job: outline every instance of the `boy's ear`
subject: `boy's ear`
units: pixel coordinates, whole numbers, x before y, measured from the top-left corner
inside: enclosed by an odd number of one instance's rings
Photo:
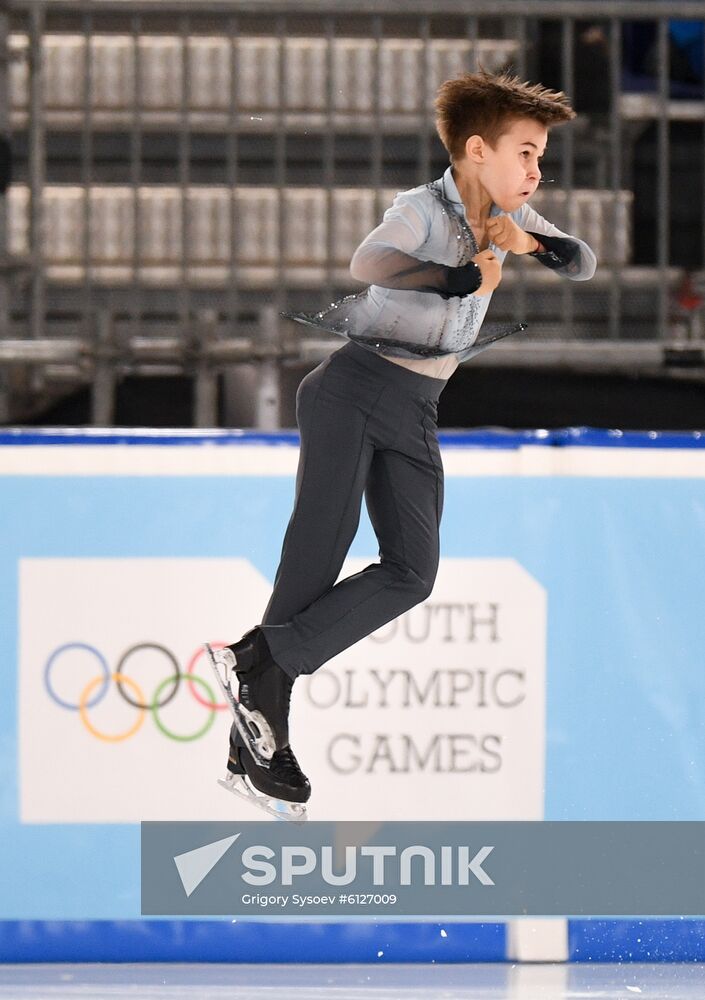
[[[479,135],[474,134],[468,137],[465,144],[465,151],[468,158],[474,162],[479,163],[484,161],[485,144],[483,138]]]

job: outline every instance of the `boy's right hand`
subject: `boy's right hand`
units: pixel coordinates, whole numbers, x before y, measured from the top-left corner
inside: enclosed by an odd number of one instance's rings
[[[482,281],[480,285],[473,294],[479,296],[484,296],[495,290],[501,281],[502,264],[491,249],[487,249],[480,252],[471,259],[480,269],[482,276]]]

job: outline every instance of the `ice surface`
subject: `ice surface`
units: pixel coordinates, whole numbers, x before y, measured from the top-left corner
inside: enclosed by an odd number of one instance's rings
[[[701,1000],[705,995],[705,965],[696,963],[622,964],[560,964],[381,965],[257,965],[235,964],[193,965],[161,964],[79,965],[57,964],[0,966],[0,998],[59,1000],[104,1000],[125,997],[134,1000],[226,1000],[396,1000],[588,1000],[621,1000],[638,995],[653,1000]]]

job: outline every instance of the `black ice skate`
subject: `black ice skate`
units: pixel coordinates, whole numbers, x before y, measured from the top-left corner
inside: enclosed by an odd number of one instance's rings
[[[267,770],[258,769],[243,742],[234,723],[231,732],[226,778],[218,779],[218,783],[227,790],[251,803],[277,819],[304,822],[308,817],[304,801],[292,801],[289,797],[292,793],[291,789],[304,781],[307,799],[310,794],[310,787],[289,746],[280,751],[276,751],[273,760],[273,767]],[[285,776],[289,779],[286,784],[272,779],[273,768],[277,770],[279,778]]]
[[[301,770],[289,745],[288,728],[289,701],[293,682],[273,660],[263,636],[259,629],[253,629],[239,642],[218,651],[206,646],[218,683],[230,706],[234,717],[227,776],[220,783],[229,790],[249,800],[277,818],[306,819],[305,803],[311,795],[310,784]],[[236,699],[231,687],[234,673],[239,681],[239,695]]]

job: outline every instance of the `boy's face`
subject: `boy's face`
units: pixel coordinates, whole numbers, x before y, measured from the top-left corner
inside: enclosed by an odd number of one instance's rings
[[[527,201],[537,189],[541,176],[539,161],[545,151],[548,135],[547,127],[527,117],[513,121],[497,141],[494,148],[478,136],[470,138],[466,144],[468,159],[475,163],[479,180],[496,205],[506,212],[514,211]]]

